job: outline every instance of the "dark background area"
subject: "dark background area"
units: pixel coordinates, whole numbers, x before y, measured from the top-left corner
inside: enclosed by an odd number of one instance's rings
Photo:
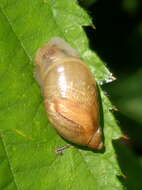
[[[88,31],[90,32],[89,37],[91,37],[91,46],[96,50],[99,55],[107,64],[110,69],[114,74],[117,78],[116,84],[106,85],[105,90],[110,94],[113,101],[118,108],[122,106],[117,105],[117,99],[122,97],[118,97],[112,88],[117,88],[116,85],[120,86],[122,81],[123,84],[128,76],[128,78],[134,74],[140,69],[142,68],[142,19],[141,15],[142,11],[141,6],[141,1],[131,0],[127,0],[127,4],[126,1],[101,0],[90,7],[91,15],[93,16],[94,22],[96,26],[96,31],[90,30]],[[117,113],[117,117],[121,124],[123,130],[130,138],[130,142],[134,149],[137,154],[142,154],[142,125],[138,122],[125,114],[121,113],[121,108],[119,113]],[[132,82],[125,87],[127,88],[131,88]],[[139,83],[142,87],[142,74]],[[123,97],[123,87],[121,88],[119,87],[121,91]],[[142,97],[142,91],[138,92]],[[94,40],[93,40],[92,36],[95,36]],[[140,103],[142,107],[142,102],[140,102]],[[141,133],[140,138],[138,137]],[[142,111],[141,116],[142,118]]]
[[[124,0],[128,2],[128,7],[124,6],[124,1],[118,0],[113,1],[113,0],[99,0],[88,8],[93,20],[96,27],[96,30],[88,30],[89,37],[91,41],[91,45],[98,53],[102,59],[108,63],[108,65],[113,72],[115,74],[121,77],[121,75],[128,75],[133,72],[137,70],[140,66],[142,59],[141,60],[142,48],[142,25],[141,12],[142,14],[141,5],[141,0]],[[129,8],[129,3],[132,1],[137,1],[137,6]]]
[[[118,108],[118,111],[114,113],[123,133],[129,137],[126,139],[122,139],[114,142],[114,146],[116,151],[119,164],[125,176],[119,179],[123,182],[127,189],[134,190],[138,190],[142,189],[142,119],[142,0],[80,0],[79,2],[82,7],[87,10],[91,17],[96,28],[95,30],[91,27],[85,27],[86,34],[90,40],[90,46],[101,58],[106,64],[117,80],[111,83],[103,85],[103,89],[108,93],[109,97],[114,105]]]

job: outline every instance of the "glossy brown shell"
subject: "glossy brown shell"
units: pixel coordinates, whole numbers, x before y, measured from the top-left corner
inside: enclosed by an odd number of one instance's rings
[[[81,145],[90,147],[94,149],[98,149],[102,148],[101,131],[99,124],[99,110],[98,97],[95,79],[84,62],[80,59],[78,53],[64,41],[60,38],[52,38],[51,41],[38,51],[36,57],[36,77],[38,81],[42,88],[43,93],[45,100],[45,105],[48,116],[50,121],[54,126],[60,135],[66,139],[74,143]]]

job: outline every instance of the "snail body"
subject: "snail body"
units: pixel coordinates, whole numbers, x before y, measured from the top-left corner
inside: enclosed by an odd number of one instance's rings
[[[98,95],[97,91],[96,82],[92,74],[84,62],[80,58],[76,50],[71,47],[65,41],[57,37],[52,39],[42,48],[38,50],[35,61],[36,67],[36,77],[42,89],[45,103],[46,110],[50,121],[56,129],[60,135],[69,141],[81,145],[90,147],[94,149],[98,149],[102,148],[102,142],[101,138],[102,134],[99,124],[99,110]]]

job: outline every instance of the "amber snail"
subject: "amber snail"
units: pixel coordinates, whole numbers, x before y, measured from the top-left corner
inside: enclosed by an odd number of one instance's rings
[[[98,94],[95,80],[91,72],[87,66],[80,58],[76,50],[74,49],[62,39],[58,37],[55,37],[50,40],[43,48],[39,49],[36,55],[35,61],[36,67],[36,77],[42,89],[43,93],[46,110],[50,121],[56,129],[59,134],[66,139],[71,142],[80,145],[89,147],[93,149],[101,149],[103,145],[102,140],[102,134],[100,126],[100,118],[98,98]]]

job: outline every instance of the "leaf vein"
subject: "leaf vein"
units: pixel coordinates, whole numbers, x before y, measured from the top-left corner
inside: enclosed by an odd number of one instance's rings
[[[3,134],[1,134],[1,138],[0,136],[2,143],[3,147],[8,161],[8,165],[11,172],[11,173],[13,180],[13,181],[15,185],[17,190],[19,189],[18,186],[18,184],[17,184],[15,175],[13,171],[13,169],[10,163],[10,160],[7,149],[6,150],[6,146],[3,138]]]

